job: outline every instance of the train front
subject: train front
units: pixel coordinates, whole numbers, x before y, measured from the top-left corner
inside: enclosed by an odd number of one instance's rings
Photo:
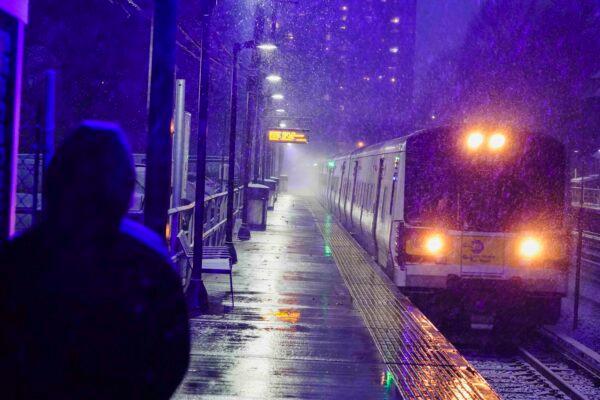
[[[555,322],[559,316],[561,298],[565,295],[568,259],[566,230],[564,224],[564,207],[566,160],[563,145],[549,136],[497,129],[463,129],[455,128],[430,131],[408,138],[406,146],[403,218],[394,224],[391,243],[395,280],[399,287],[439,323],[462,321],[477,329],[496,325],[528,325]]]

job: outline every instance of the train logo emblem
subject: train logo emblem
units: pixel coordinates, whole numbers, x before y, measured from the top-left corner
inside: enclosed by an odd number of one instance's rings
[[[473,240],[471,244],[471,250],[473,254],[479,254],[483,251],[485,247],[482,241],[480,240]]]

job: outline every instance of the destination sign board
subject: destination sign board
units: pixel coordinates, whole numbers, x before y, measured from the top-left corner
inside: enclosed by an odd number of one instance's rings
[[[268,133],[270,142],[281,143],[307,144],[309,140],[307,133],[308,131],[303,130],[291,129],[271,129]]]

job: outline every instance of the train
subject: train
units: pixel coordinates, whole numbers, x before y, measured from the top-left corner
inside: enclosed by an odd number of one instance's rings
[[[440,327],[450,329],[492,329],[497,326],[553,324],[560,318],[561,301],[567,290],[569,244],[565,214],[567,159],[564,145],[554,138],[540,133],[497,127],[445,126],[418,131],[334,157],[326,162],[319,174],[319,197],[322,203],[364,248],[404,294]]]

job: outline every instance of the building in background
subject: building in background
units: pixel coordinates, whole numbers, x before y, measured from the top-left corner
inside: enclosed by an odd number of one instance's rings
[[[312,0],[300,3],[296,12],[284,17],[279,32],[280,39],[287,46],[285,73],[291,81],[304,83],[290,90],[294,103],[291,107],[298,114],[312,116],[313,139],[319,141],[319,135],[330,138],[336,137],[338,143],[356,142],[361,140],[369,144],[394,136],[410,125],[413,92],[416,12],[416,0],[404,1],[346,0],[330,2]],[[296,27],[311,26],[309,30]]]

